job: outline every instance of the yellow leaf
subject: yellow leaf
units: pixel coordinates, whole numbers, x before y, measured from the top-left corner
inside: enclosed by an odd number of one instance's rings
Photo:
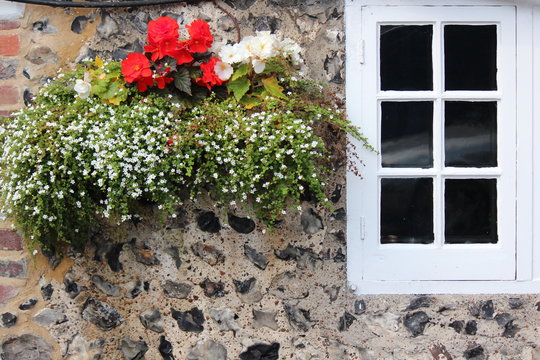
[[[103,60],[96,56],[95,61],[94,63],[95,67],[103,67],[104,65],[104,64]]]

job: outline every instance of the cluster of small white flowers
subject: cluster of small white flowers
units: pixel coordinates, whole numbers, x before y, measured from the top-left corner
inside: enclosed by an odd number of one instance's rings
[[[288,38],[280,41],[275,34],[272,34],[268,31],[258,31],[255,36],[245,36],[239,43],[222,46],[218,54],[221,60],[215,67],[215,71],[222,80],[228,80],[232,74],[232,64],[243,63],[249,63],[253,66],[253,70],[257,73],[263,72],[266,66],[266,61],[274,56],[282,55],[290,59],[294,65],[299,65],[302,61],[300,54],[301,48],[297,43]]]

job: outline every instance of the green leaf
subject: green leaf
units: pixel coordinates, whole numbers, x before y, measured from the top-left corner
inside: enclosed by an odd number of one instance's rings
[[[248,95],[244,95],[240,100],[240,103],[244,105],[247,109],[250,109],[261,104],[262,103],[261,99],[258,98],[253,96]]]
[[[248,78],[246,77],[242,77],[232,81],[229,81],[227,84],[228,89],[234,93],[235,98],[239,101],[248,91],[250,87],[250,82]]]
[[[231,78],[233,81],[241,77],[242,77],[248,73],[250,69],[250,65],[246,63],[242,64],[238,67],[238,68],[233,74]]]
[[[181,91],[190,95],[192,95],[191,86],[191,80],[190,75],[188,70],[184,68],[179,68],[176,72],[174,78],[174,84],[177,89]]]
[[[286,99],[286,97],[283,93],[283,88],[279,85],[278,80],[274,77],[270,77],[268,78],[263,78],[262,80],[265,90],[272,96],[280,98]]]

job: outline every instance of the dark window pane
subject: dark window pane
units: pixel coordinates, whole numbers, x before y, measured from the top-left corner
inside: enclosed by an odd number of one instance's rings
[[[450,101],[445,103],[445,165],[456,167],[493,167],[497,166],[497,102],[480,102]]]
[[[445,243],[497,243],[498,239],[497,230],[497,179],[447,179],[445,182]]]
[[[430,100],[421,102],[381,102],[382,118],[381,124],[382,162],[383,167],[406,167],[429,168],[433,166],[432,146],[433,142],[433,104]]]
[[[433,90],[432,49],[432,35],[433,31],[431,25],[383,25],[380,29],[381,33],[380,46],[380,62],[381,90]]]
[[[497,39],[497,25],[445,25],[444,30],[445,76],[445,90],[497,90],[496,76],[497,66],[496,61]]]
[[[385,178],[381,180],[381,243],[415,243],[425,244],[434,242],[433,225],[433,180],[430,178]]]

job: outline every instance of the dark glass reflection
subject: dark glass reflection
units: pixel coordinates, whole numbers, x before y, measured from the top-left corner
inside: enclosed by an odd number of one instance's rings
[[[420,102],[381,102],[381,118],[382,167],[429,168],[433,166],[432,146],[433,142],[433,104],[430,100]]]
[[[497,25],[445,25],[444,30],[445,83],[445,90],[497,90],[496,76],[497,68],[496,60],[497,42]]]
[[[455,167],[497,167],[497,102],[479,102],[449,101],[445,103],[445,165]]]
[[[433,90],[432,49],[432,38],[433,30],[431,25],[383,25],[380,29],[380,62],[381,90]]]
[[[434,242],[433,225],[433,180],[430,178],[383,178],[381,181],[381,244],[394,243],[406,243],[426,244]]]
[[[498,239],[497,230],[497,179],[447,179],[445,182],[445,243],[497,243]]]

